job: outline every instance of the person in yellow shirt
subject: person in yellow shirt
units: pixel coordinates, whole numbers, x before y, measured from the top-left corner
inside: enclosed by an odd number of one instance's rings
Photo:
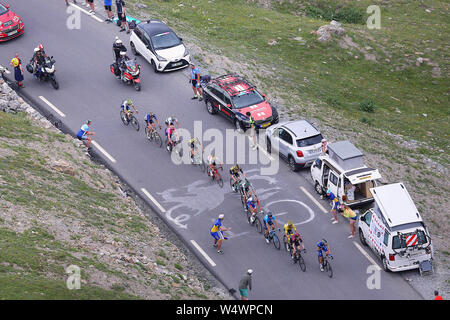
[[[10,63],[14,68],[14,74],[16,82],[19,87],[23,87],[23,83],[24,78],[23,74],[24,74],[22,67],[21,61],[19,58],[18,53],[16,53],[14,58],[12,59]]]
[[[349,206],[345,205],[344,208],[344,210],[342,214],[345,217],[349,219],[350,225],[351,234],[348,237],[349,239],[354,237],[355,235],[355,224],[357,220],[357,215]]]
[[[284,224],[285,240],[285,244],[289,244],[291,235],[293,235],[297,230],[295,226],[291,220],[289,220],[288,223]]]

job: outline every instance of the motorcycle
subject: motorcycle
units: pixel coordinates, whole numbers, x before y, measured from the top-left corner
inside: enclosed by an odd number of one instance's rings
[[[56,62],[53,58],[53,56],[49,57],[44,57],[44,61],[43,62],[40,66],[40,72],[34,71],[34,69],[29,63],[26,67],[27,71],[34,74],[40,81],[46,81],[50,80],[52,85],[56,91],[59,87],[59,83],[56,81],[55,73],[56,71],[55,66],[55,62]]]
[[[136,59],[129,59],[124,62],[125,69],[121,69],[120,66],[116,63],[111,64],[110,67],[111,72],[115,75],[117,79],[122,81],[128,84],[133,84],[136,90],[136,91],[140,91],[141,87],[140,80],[139,75],[140,77],[140,65],[136,63]]]

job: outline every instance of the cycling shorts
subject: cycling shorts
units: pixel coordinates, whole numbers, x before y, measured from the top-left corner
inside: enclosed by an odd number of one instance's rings
[[[216,240],[223,240],[224,238],[224,237],[221,231],[216,231],[218,232],[210,232],[211,236]]]

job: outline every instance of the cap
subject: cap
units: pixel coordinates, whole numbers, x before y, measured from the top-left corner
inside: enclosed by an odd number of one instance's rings
[[[322,142],[327,142],[327,140],[325,138],[320,141]]]
[[[326,193],[329,194],[331,193],[331,190],[329,189],[327,189]]]

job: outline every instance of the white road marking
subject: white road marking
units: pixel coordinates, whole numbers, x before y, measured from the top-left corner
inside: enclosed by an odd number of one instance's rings
[[[194,246],[213,267],[217,265],[214,262],[206,253],[198,244],[195,240],[191,240],[191,242]]]
[[[74,7],[91,17],[99,22],[104,22],[103,20],[99,18],[94,15],[93,15],[84,9],[80,7],[79,6],[72,3],[69,3],[70,5]]]
[[[65,117],[65,114],[58,109],[58,108],[48,101],[45,97],[41,96],[39,96],[39,98],[55,111],[57,113],[62,117]]]
[[[116,160],[107,152],[95,141],[92,140],[92,144],[101,152],[108,158],[111,162],[116,163]]]
[[[376,266],[379,271],[381,270],[381,268],[372,258],[357,242],[353,241],[353,243],[364,256],[369,260],[371,264]]]
[[[302,186],[300,186],[300,189],[315,203],[319,208],[322,212],[326,213],[328,212],[314,197]]]
[[[288,213],[289,212],[282,212],[275,214],[276,217],[284,215]]]
[[[141,188],[141,190],[155,205],[159,208],[162,213],[165,213],[166,211],[156,199],[144,188]]]

